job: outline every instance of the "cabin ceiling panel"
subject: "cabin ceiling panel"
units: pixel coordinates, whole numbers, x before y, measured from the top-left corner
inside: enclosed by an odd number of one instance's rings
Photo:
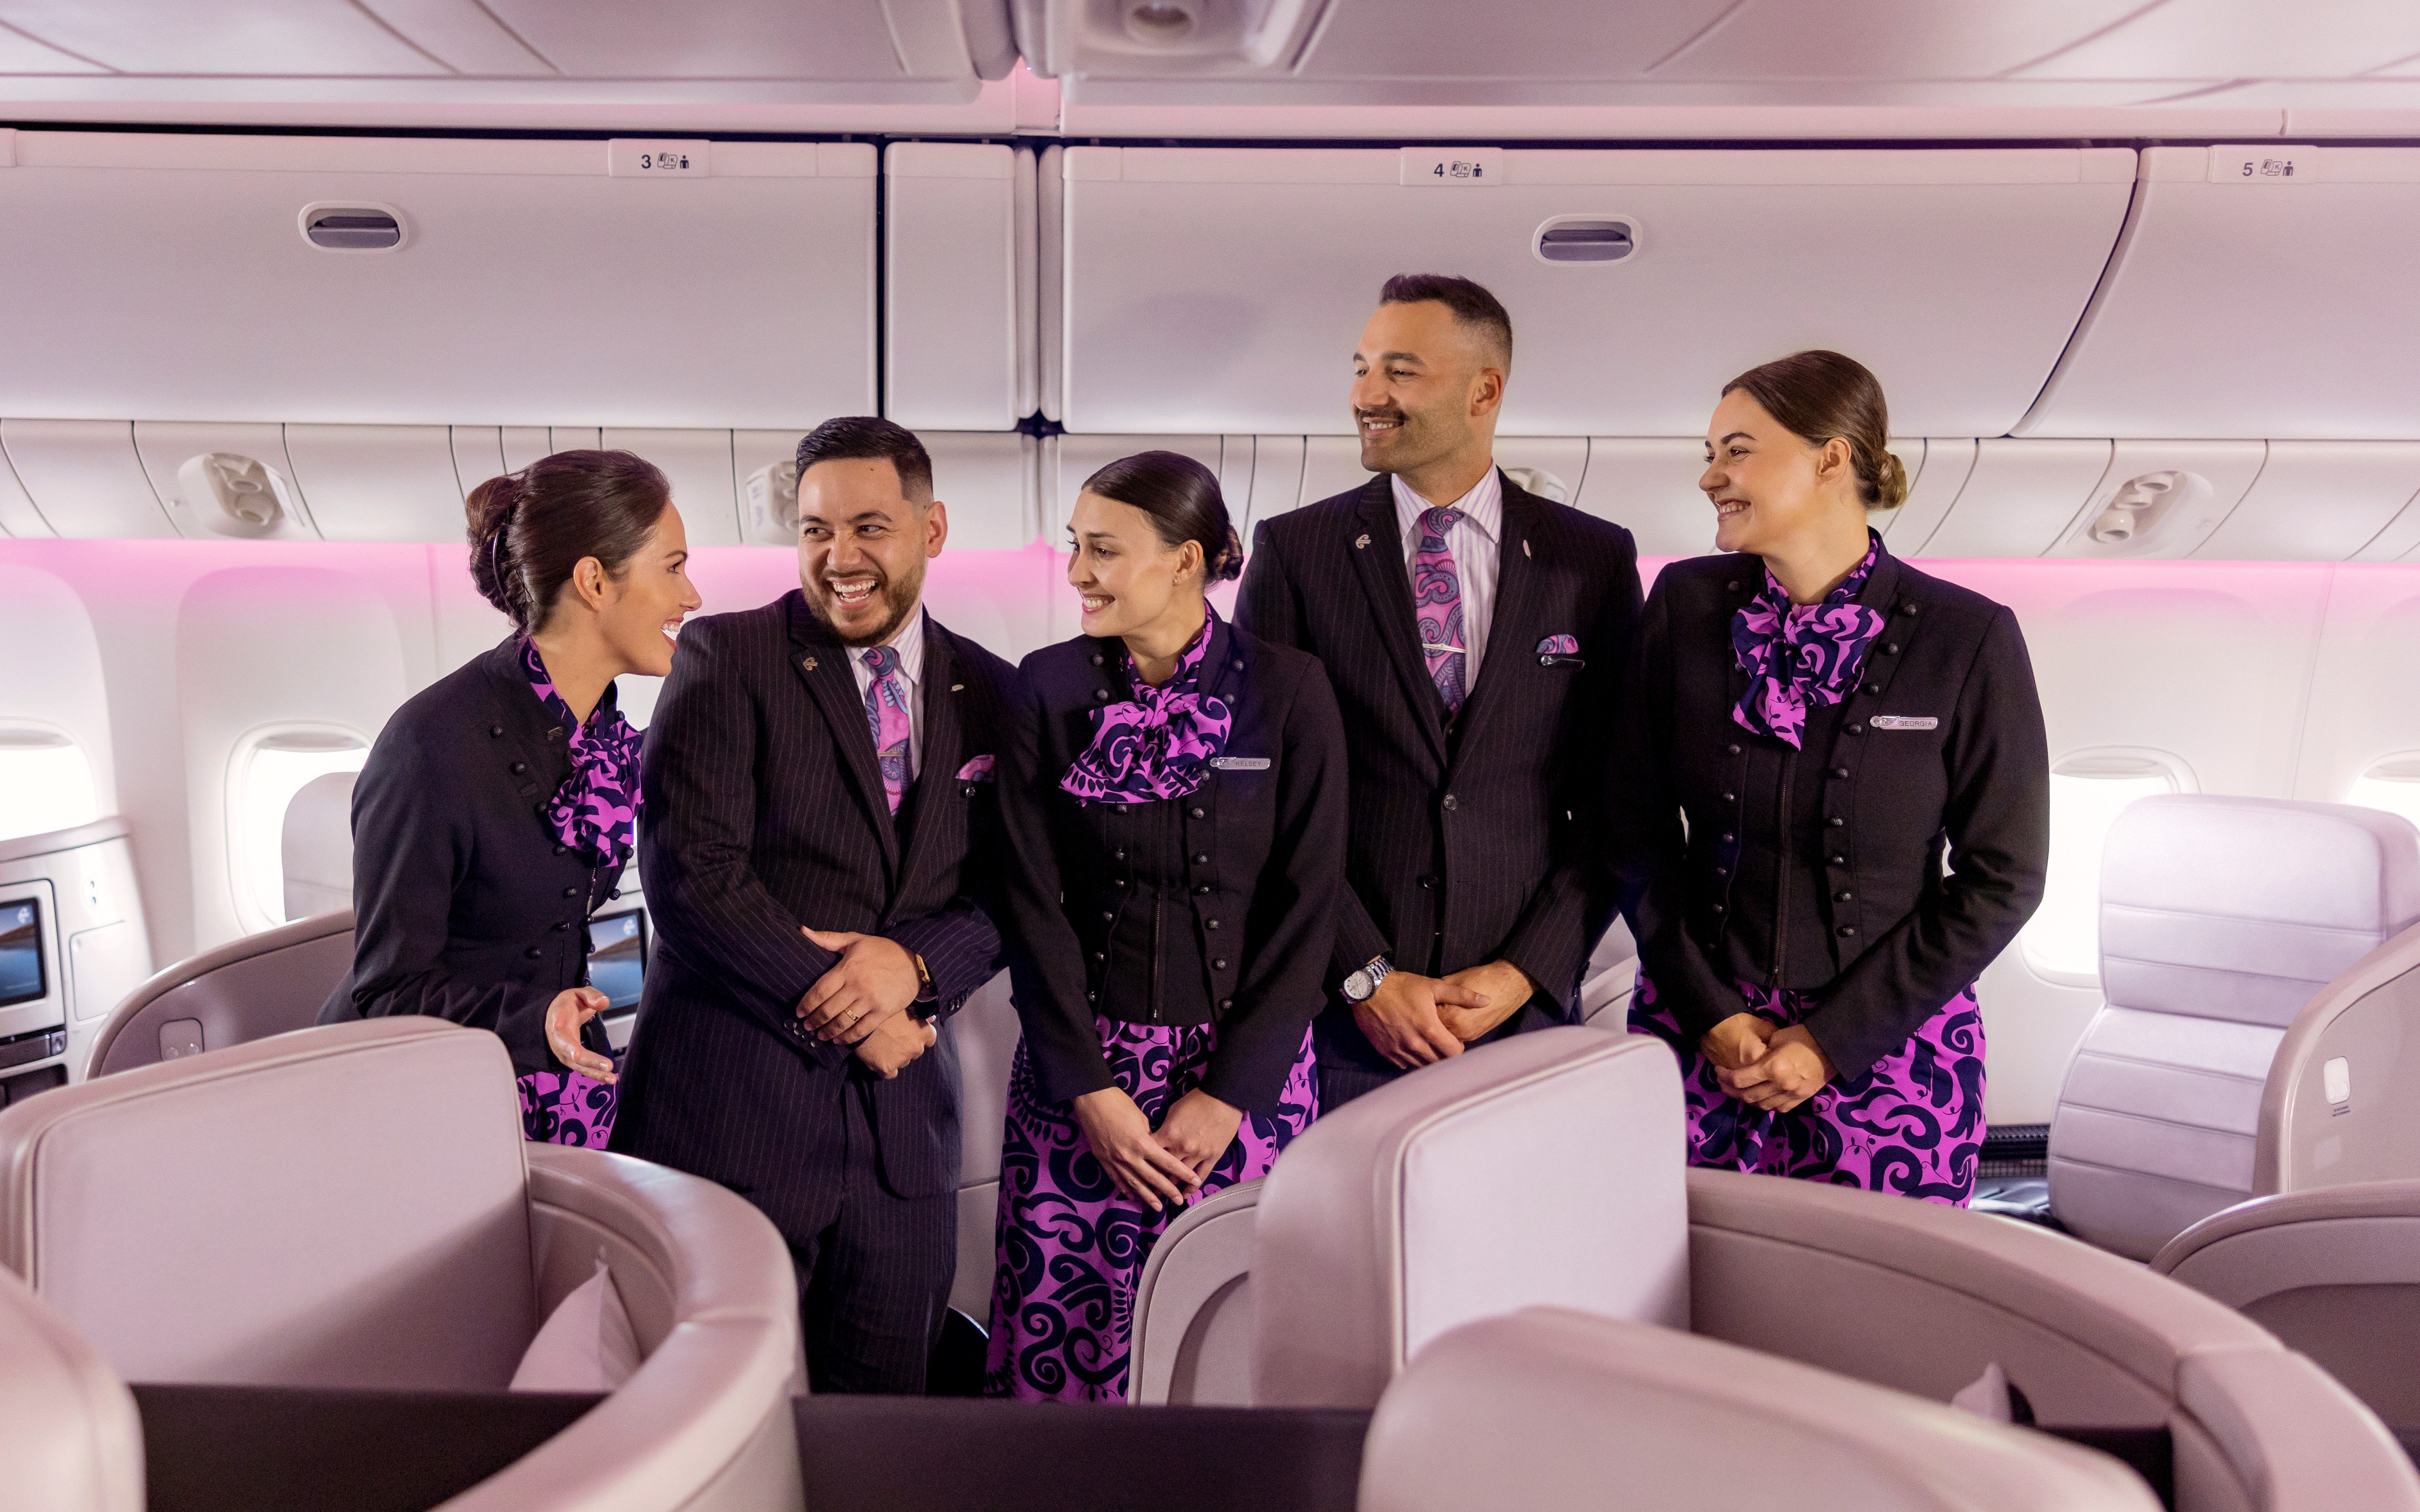
[[[2023,432],[2041,436],[2420,440],[2420,407],[2413,404],[2414,352],[2420,352],[2420,286],[2410,278],[2411,248],[2420,242],[2420,148],[2280,147],[2254,152],[2250,177],[2231,172],[2243,159],[2220,148],[2157,147],[2145,153],[2137,207],[2092,309]]]
[[[0,0],[0,23],[121,73],[384,75],[444,74],[447,67],[349,0],[213,0],[209,3],[97,3],[93,0]]]
[[[2071,45],[2016,70],[2019,77],[2220,80],[2234,79],[2344,79],[2420,54],[2420,8],[2404,0],[2332,0],[2321,6],[2279,4],[2276,0],[2170,0],[2165,4],[2143,7],[2129,0],[2118,8],[2134,12],[2103,30],[2077,37]],[[1970,12],[1937,3],[1931,8],[1962,28],[1975,24]],[[2017,12],[2036,10],[2040,0],[2031,0]]]
[[[1894,398],[1894,423],[1910,433],[2002,435],[2039,393],[2105,264],[2125,212],[2133,155],[2121,149],[1931,152],[1504,152],[1497,187],[1429,187],[1398,152],[1346,149],[1078,148],[1065,152],[1064,422],[1072,431],[1345,432],[1353,345],[1388,275],[1420,267],[1474,276],[1508,302],[1517,337],[1503,424],[1506,435],[1698,435],[1722,383],[1750,365],[1804,347],[1837,347],[1872,365]],[[1554,264],[1536,251],[1544,228],[1567,217],[1632,225],[1636,251],[1616,261]]]
[[[2077,42],[2141,8],[2143,0],[2030,0],[2024,5],[1955,6],[1936,0],[1745,0],[1652,70],[1656,79],[1989,79]],[[1607,7],[1608,19],[1621,13]]]

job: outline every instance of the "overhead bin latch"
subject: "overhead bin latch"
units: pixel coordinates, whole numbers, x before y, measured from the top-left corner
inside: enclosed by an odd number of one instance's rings
[[[1539,226],[1533,239],[1533,253],[1540,260],[1551,263],[1606,263],[1631,258],[1639,247],[1638,224],[1629,217],[1615,215],[1553,217]]]
[[[305,239],[318,249],[347,252],[377,252],[396,250],[405,240],[405,223],[399,212],[390,206],[370,204],[345,204],[322,202],[304,207],[297,222]]]

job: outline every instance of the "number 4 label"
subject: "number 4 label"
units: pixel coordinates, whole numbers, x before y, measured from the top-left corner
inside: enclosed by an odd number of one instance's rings
[[[1406,148],[1402,149],[1398,182],[1407,185],[1486,187],[1505,182],[1504,149],[1493,147],[1451,148]]]

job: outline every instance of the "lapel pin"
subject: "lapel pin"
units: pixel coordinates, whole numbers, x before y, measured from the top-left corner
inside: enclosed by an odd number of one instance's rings
[[[1522,543],[1523,549],[1525,558],[1533,559],[1533,555],[1528,540],[1525,538]]]
[[[961,684],[951,685],[950,690],[954,693],[963,691],[965,685]]]
[[[817,660],[814,656],[810,656],[802,661],[802,669],[809,671],[814,671],[818,665]]]
[[[1354,543],[1357,549],[1366,548],[1370,542],[1371,537],[1366,532],[1357,537]]]

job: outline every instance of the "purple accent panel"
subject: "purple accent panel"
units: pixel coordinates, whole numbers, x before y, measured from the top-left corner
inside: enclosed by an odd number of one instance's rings
[[[1457,568],[1449,545],[1448,532],[1465,517],[1459,510],[1435,505],[1420,513],[1412,566],[1416,625],[1430,675],[1445,703],[1449,720],[1457,713],[1467,696],[1467,671],[1462,597]]]
[[[1857,1077],[1834,1081],[1789,1114],[1763,1113],[1722,1092],[1711,1063],[1657,1000],[1656,985],[1641,971],[1629,1016],[1630,1030],[1665,1040],[1681,1061],[1686,1107],[1688,1159],[1691,1165],[1823,1181],[1963,1207],[1972,1198],[1984,1135],[1985,1043],[1979,1009],[1969,986],[1933,1014],[1905,1042]],[[1752,1011],[1782,1026],[1801,1023],[1815,1003],[1804,994],[1737,983]]]
[[[1880,537],[1869,530],[1869,550],[1858,566],[1818,605],[1796,606],[1767,569],[1761,592],[1733,614],[1731,636],[1736,664],[1748,674],[1748,687],[1732,713],[1735,723],[1753,733],[1776,737],[1796,749],[1801,744],[1807,703],[1837,704],[1854,686],[1868,648],[1885,625],[1884,613],[1854,602],[1878,560]]]
[[[898,678],[899,657],[896,648],[886,645],[864,649],[860,656],[872,674],[864,698],[866,717],[878,760],[889,812],[896,816],[910,780],[911,720],[904,687]]]
[[[603,1149],[609,1138],[618,1104],[617,1088],[574,1072],[544,1072],[519,1076],[518,1083],[525,1136],[528,1141]]]
[[[1069,1105],[1041,1103],[1026,1046],[1021,1042],[1014,1058],[1002,1152],[994,1301],[985,1394],[1031,1400],[1124,1401],[1126,1392],[1131,1312],[1137,1284],[1152,1249],[1177,1214],[1153,1211],[1122,1196],[1092,1154]],[[1146,1026],[1095,1018],[1112,1078],[1156,1125],[1175,1100],[1199,1086],[1218,1042],[1215,1026]],[[1283,1148],[1316,1118],[1315,1058],[1308,1031],[1272,1118],[1245,1112],[1235,1138],[1190,1201],[1199,1202],[1232,1185],[1266,1176]]]
[[[1132,697],[1094,710],[1094,739],[1062,777],[1061,789],[1081,800],[1120,804],[1136,804],[1179,798],[1196,791],[1210,769],[1209,764],[1223,752],[1233,723],[1228,702],[1199,692],[1200,673],[1218,619],[1213,609],[1200,632],[1180,654],[1175,671],[1165,684],[1154,688],[1135,676],[1130,654],[1121,652]]]
[[[570,733],[568,747],[573,770],[550,801],[547,813],[559,841],[608,868],[620,866],[630,854],[643,798],[640,783],[641,737],[615,707],[601,702],[584,727],[555,689],[534,640],[523,639],[523,667],[535,696]]]

